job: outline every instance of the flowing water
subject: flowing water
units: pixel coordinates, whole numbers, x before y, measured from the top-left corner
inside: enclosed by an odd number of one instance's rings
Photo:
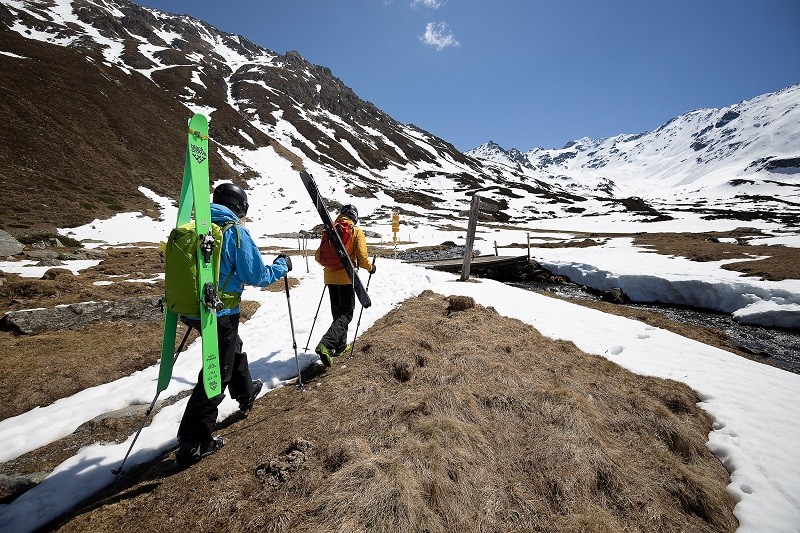
[[[655,303],[630,303],[625,305],[632,308],[658,312],[677,322],[710,328],[724,333],[733,346],[775,366],[791,372],[800,374],[800,330],[785,330],[741,324],[733,320],[730,314],[681,306],[677,306]],[[567,298],[600,301],[600,296],[574,283],[556,284],[533,282],[507,282],[510,285],[530,290],[546,290]],[[463,245],[436,250],[407,252],[400,254],[400,259],[408,261],[427,261],[439,259],[463,257]]]

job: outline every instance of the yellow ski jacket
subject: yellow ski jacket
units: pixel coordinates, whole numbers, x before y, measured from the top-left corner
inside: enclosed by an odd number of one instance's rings
[[[347,250],[353,265],[371,272],[372,264],[369,258],[367,248],[365,236],[363,232],[358,226],[354,225],[352,220],[348,217],[344,215],[339,215],[335,221],[339,223],[348,224],[353,226],[353,236],[351,242],[352,250]],[[335,271],[325,267],[324,272],[324,283],[327,285],[350,285],[351,281],[345,269]],[[320,256],[320,249],[318,248],[315,253],[315,259],[319,264]]]

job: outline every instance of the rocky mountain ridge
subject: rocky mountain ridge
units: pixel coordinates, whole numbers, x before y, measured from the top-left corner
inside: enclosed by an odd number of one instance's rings
[[[560,150],[535,149],[524,152],[488,144],[466,153],[414,125],[400,123],[371,103],[361,99],[327,67],[310,64],[298,52],[277,53],[187,16],[170,15],[123,0],[7,0],[0,7],[0,67],[8,74],[0,83],[6,97],[0,103],[0,117],[7,126],[0,133],[0,182],[8,192],[0,201],[3,212],[2,229],[19,234],[76,226],[121,212],[138,211],[147,216],[161,216],[157,204],[141,188],[165,198],[177,198],[185,143],[179,126],[195,111],[211,117],[212,149],[216,151],[212,181],[233,180],[248,188],[267,187],[276,191],[263,213],[292,210],[304,225],[314,213],[288,192],[302,167],[315,174],[331,207],[343,193],[360,200],[365,225],[385,219],[397,208],[408,224],[446,228],[460,222],[475,192],[495,206],[485,222],[524,224],[536,219],[594,216],[622,211],[647,220],[662,220],[681,210],[698,209],[704,217],[727,216],[744,202],[760,217],[774,219],[774,212],[788,212],[786,221],[797,218],[797,132],[789,126],[798,122],[800,90],[794,87],[722,110],[700,110],[678,118],[652,132],[596,141],[581,139]]]

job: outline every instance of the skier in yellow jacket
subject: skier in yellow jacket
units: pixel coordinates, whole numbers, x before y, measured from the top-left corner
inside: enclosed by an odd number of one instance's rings
[[[355,306],[355,293],[350,279],[346,270],[338,265],[334,267],[326,266],[321,257],[324,252],[321,246],[315,253],[315,260],[324,266],[324,282],[329,292],[331,311],[333,320],[330,326],[315,349],[325,367],[332,366],[332,358],[347,352],[347,336],[349,324],[352,320]],[[354,205],[348,204],[342,207],[338,216],[334,222],[349,226],[343,233],[352,228],[352,236],[346,244],[346,248],[353,264],[356,268],[363,268],[371,273],[375,273],[375,267],[369,260],[365,236],[362,230],[356,226],[358,222],[358,212]]]

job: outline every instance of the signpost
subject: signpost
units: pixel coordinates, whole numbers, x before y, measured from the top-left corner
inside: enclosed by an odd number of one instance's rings
[[[394,254],[396,260],[397,254],[397,245],[398,239],[397,235],[399,231],[400,218],[399,215],[399,209],[393,209],[392,216],[392,230],[393,234]]]

